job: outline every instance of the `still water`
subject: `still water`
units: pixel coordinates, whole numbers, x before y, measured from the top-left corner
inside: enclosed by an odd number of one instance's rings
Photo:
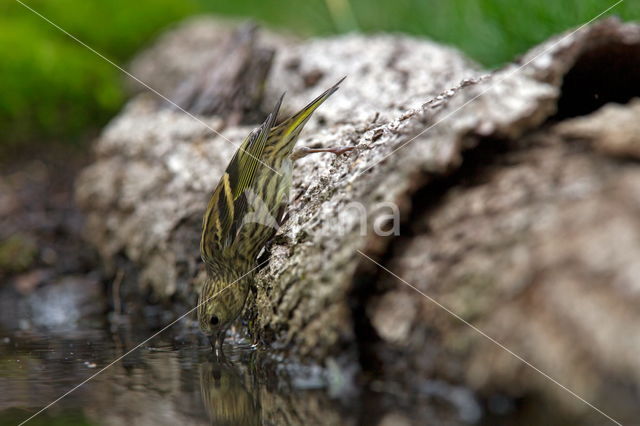
[[[528,410],[516,409],[504,400],[498,416],[485,406],[481,406],[467,389],[430,381],[430,392],[400,398],[393,392],[402,384],[385,383],[379,386],[344,379],[343,374],[330,368],[298,363],[262,348],[256,348],[241,339],[227,339],[224,358],[214,356],[210,347],[193,327],[174,327],[134,349],[143,341],[154,334],[154,330],[139,331],[131,323],[114,329],[83,325],[62,333],[0,328],[0,425],[18,425],[86,380],[92,378],[25,424],[32,425],[378,425],[382,426],[429,425],[561,425],[578,423],[559,417],[555,408],[546,409],[534,402]]]
[[[21,285],[0,285],[0,425],[19,425],[29,418],[28,425],[355,425],[459,425],[480,424],[486,417],[473,393],[464,387],[428,380],[423,392],[410,392],[403,383],[380,382],[376,374],[360,371],[356,353],[340,359],[327,359],[321,366],[290,358],[265,346],[256,349],[247,339],[229,336],[225,341],[225,358],[215,357],[208,342],[199,331],[193,318],[186,317],[153,338],[149,339],[176,317],[159,306],[144,305],[139,314],[107,312],[107,305],[98,280],[87,276],[74,276],[19,291]]]
[[[258,350],[243,342],[233,342],[225,347],[225,358],[215,357],[209,347],[192,336],[178,336],[167,331],[128,355],[28,422],[32,425],[129,425],[133,424],[176,425],[212,424],[219,425],[300,424],[358,424],[358,412],[345,397],[332,396],[323,370],[317,367],[290,364],[263,350]],[[111,332],[97,328],[77,331],[60,336],[41,333],[0,330],[0,424],[19,424],[134,347],[153,332],[145,335],[127,330]]]

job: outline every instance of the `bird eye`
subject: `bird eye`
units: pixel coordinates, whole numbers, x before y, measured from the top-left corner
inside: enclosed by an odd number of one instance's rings
[[[219,318],[217,316],[213,315],[210,320],[210,324],[215,326],[216,325],[219,323]]]

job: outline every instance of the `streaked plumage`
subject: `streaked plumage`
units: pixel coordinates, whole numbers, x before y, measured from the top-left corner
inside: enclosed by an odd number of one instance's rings
[[[201,292],[197,310],[200,327],[210,338],[213,346],[216,341],[221,344],[226,330],[242,310],[249,291],[258,254],[273,235],[288,201],[292,172],[292,161],[311,152],[333,152],[337,154],[347,151],[352,148],[305,150],[299,155],[293,151],[300,132],[314,111],[338,89],[339,81],[296,114],[276,126],[276,120],[282,101],[282,96],[264,123],[246,138],[230,162],[211,198],[204,216],[200,250],[208,274]]]
[[[240,372],[232,363],[216,359],[201,364],[200,370],[200,383],[201,395],[204,406],[212,425],[232,425],[257,426],[262,424],[259,395],[256,388],[251,388],[251,381],[246,386]]]

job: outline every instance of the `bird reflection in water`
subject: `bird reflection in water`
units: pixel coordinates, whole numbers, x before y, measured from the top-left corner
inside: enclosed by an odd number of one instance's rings
[[[255,395],[246,387],[240,370],[222,355],[212,354],[208,360],[202,363],[200,370],[200,383],[202,400],[212,425],[246,425],[261,425],[260,410],[260,404],[256,394]]]

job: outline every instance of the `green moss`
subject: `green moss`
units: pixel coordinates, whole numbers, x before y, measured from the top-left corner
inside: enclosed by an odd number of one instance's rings
[[[14,234],[5,240],[0,242],[0,271],[13,273],[23,271],[29,268],[36,258],[37,252],[37,246],[31,238],[22,234]]]
[[[116,63],[123,65],[140,49],[170,24],[195,13],[209,12],[238,17],[251,17],[274,27],[290,30],[304,36],[325,35],[351,31],[378,32],[382,31],[403,32],[426,37],[456,46],[481,63],[491,67],[506,62],[552,35],[587,22],[612,4],[596,0],[576,0],[559,2],[551,0],[412,0],[381,1],[361,0],[243,0],[232,1],[196,0],[103,0],[96,2],[76,0],[28,0],[26,4]],[[125,98],[120,71],[17,2],[0,2],[0,137],[0,154],[6,148],[30,142],[47,143],[58,141],[69,143],[86,140],[86,134],[94,132],[119,110]],[[626,19],[639,19],[640,2],[626,1],[611,11]]]
[[[75,143],[88,131],[102,125],[119,110],[125,98],[122,83],[122,72],[17,2],[5,2],[0,5],[0,130],[0,149],[43,139]],[[142,0],[135,2],[120,0],[107,0],[99,2],[84,2],[77,0],[59,0],[52,2],[41,0],[33,0],[25,3],[105,56],[122,65],[139,49],[168,24],[192,13],[197,9],[192,1],[159,0]]]

